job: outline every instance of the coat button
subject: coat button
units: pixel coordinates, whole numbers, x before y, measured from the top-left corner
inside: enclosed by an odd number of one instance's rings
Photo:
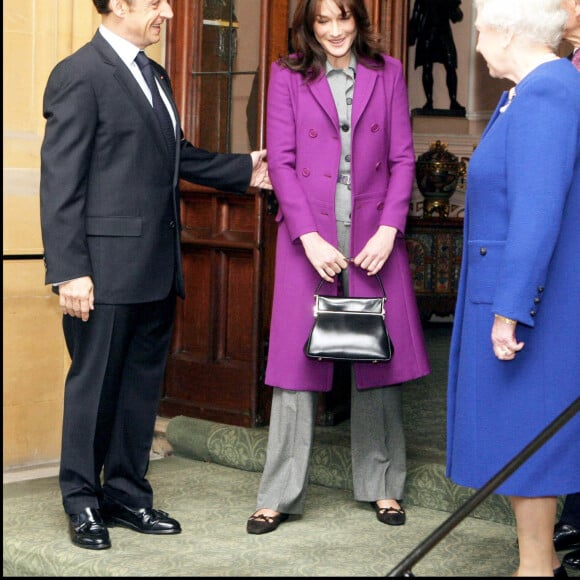
[[[345,161],[350,162],[351,160],[351,155],[349,154],[348,153],[345,157]]]
[[[348,132],[350,128],[349,124],[345,123],[341,125],[341,130],[344,132]]]
[[[309,177],[310,175],[310,170],[308,168],[304,168],[302,171],[302,175],[305,177]]]
[[[538,292],[541,293],[544,291],[544,287],[542,286],[538,286],[537,289]]]
[[[535,309],[534,311],[533,308],[530,312],[530,316],[533,317],[535,317],[536,313],[537,313]]]
[[[535,297],[534,300],[534,304],[539,304],[541,301],[542,300],[538,297]]]
[[[371,132],[375,133],[379,131],[380,128],[378,124],[377,125],[376,123],[371,126]]]
[[[176,228],[175,227],[175,222],[174,220],[170,220],[169,224],[169,228],[172,229]]]
[[[376,206],[378,210],[380,210],[384,209],[385,204],[382,201],[378,203],[377,206]]]
[[[316,138],[318,135],[317,131],[314,129],[310,129],[309,133],[309,137],[314,138]]]
[[[382,166],[382,162],[380,161],[375,164],[375,170],[379,170]]]
[[[483,247],[481,247],[480,250],[480,255],[485,256],[487,253],[487,248]]]

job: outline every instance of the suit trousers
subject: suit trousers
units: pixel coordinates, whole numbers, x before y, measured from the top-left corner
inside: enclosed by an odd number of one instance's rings
[[[98,508],[103,497],[110,497],[134,508],[152,507],[153,491],[146,477],[158,406],[171,336],[175,305],[174,291],[164,300],[139,304],[119,305],[96,304],[87,323],[76,317],[63,316],[63,328],[67,347],[72,360],[65,384],[61,461],[59,478],[64,508],[68,514],[77,513],[87,507]]]
[[[371,502],[381,499],[402,499],[406,477],[406,450],[402,416],[402,386],[398,385],[362,390],[357,389],[353,372],[351,367],[351,414],[350,421],[354,500]],[[317,406],[318,393],[309,391],[293,391],[274,388],[272,403],[266,461],[257,496],[257,509],[268,508],[282,513],[303,514],[309,474]],[[349,226],[338,222],[340,250],[348,257],[343,248],[348,248]],[[343,285],[346,294],[348,288],[347,269],[343,273]]]

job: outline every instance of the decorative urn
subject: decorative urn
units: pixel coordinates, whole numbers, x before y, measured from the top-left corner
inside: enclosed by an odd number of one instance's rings
[[[425,217],[430,217],[437,214],[441,217],[447,217],[449,213],[449,199],[454,193],[459,180],[465,176],[466,170],[465,162],[447,150],[447,145],[439,140],[431,144],[429,150],[418,157],[416,163],[416,179],[419,190],[425,199],[423,212]]]

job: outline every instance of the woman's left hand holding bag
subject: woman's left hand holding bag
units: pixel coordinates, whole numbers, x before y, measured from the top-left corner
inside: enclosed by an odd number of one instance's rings
[[[395,227],[381,225],[373,236],[369,240],[359,254],[354,258],[353,263],[366,271],[369,276],[377,274],[383,267],[392,252],[397,231]]]

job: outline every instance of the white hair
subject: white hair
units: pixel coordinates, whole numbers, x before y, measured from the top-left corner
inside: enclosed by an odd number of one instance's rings
[[[474,0],[477,16],[480,23],[499,30],[510,31],[519,36],[525,37],[531,41],[544,44],[556,50],[560,43],[567,19],[567,12],[562,6],[562,0]]]

